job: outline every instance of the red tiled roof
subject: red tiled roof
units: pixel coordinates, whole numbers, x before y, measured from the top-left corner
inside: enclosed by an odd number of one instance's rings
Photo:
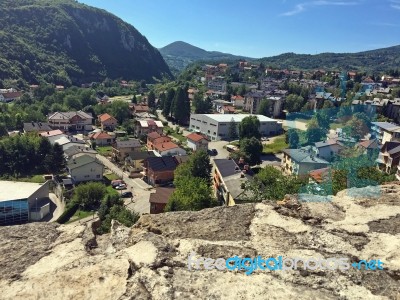
[[[99,117],[98,117],[100,121],[100,122],[104,122],[111,119],[115,119],[115,118],[107,113],[99,115]]]
[[[324,168],[320,169],[317,169],[309,172],[309,176],[313,179],[318,183],[320,183],[324,181],[329,175],[330,168]]]
[[[154,145],[155,149],[161,152],[164,151],[170,150],[172,149],[179,148],[179,146],[174,143],[170,141],[169,142],[159,143]]]
[[[95,133],[91,135],[90,134],[90,139],[113,139],[111,138],[113,137],[108,134],[104,132],[99,132]]]
[[[155,139],[161,137],[161,135],[157,132],[153,131],[155,132],[151,132],[147,134],[147,137],[150,139]]]
[[[170,142],[172,139],[168,136],[161,136],[159,137],[154,139],[153,141],[153,145],[159,144],[162,143]]]
[[[164,204],[168,203],[169,198],[174,190],[176,189],[174,188],[169,188],[161,187],[157,187],[156,189],[156,193],[151,193],[150,196],[149,202],[152,203],[157,203]]]
[[[223,106],[223,108],[222,108],[224,111],[235,112],[235,108],[231,106]]]
[[[188,135],[187,138],[188,139],[192,140],[193,141],[197,142],[203,139],[207,139],[206,140],[208,139],[204,136],[200,134],[196,133],[192,133]]]
[[[9,92],[5,93],[2,93],[2,95],[3,95],[5,99],[9,99],[21,97],[22,95],[22,93],[20,92]]]

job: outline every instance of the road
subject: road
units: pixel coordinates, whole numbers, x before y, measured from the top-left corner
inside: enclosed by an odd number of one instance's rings
[[[140,214],[146,213],[150,213],[150,206],[149,199],[151,192],[154,192],[153,187],[144,182],[142,179],[136,178],[135,179],[129,178],[129,174],[126,173],[113,163],[103,156],[97,155],[96,157],[110,170],[118,176],[124,180],[127,185],[127,189],[121,191],[121,193],[125,191],[131,191],[134,196],[132,201],[129,197],[125,199],[125,203],[127,207],[135,211]]]
[[[175,129],[178,125],[171,124],[173,123],[171,122],[166,120],[166,118],[162,115],[162,111],[161,110],[157,110],[159,120],[163,122],[168,122],[168,126],[173,129],[175,130]],[[190,132],[183,127],[181,126],[179,126],[180,130],[181,131],[183,136],[186,136],[190,134],[192,132]]]
[[[289,120],[279,120],[283,122],[282,125],[291,128],[293,128],[305,131],[307,130],[307,125],[306,123],[294,120],[295,121]]]

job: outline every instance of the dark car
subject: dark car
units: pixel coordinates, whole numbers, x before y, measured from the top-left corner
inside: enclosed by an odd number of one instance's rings
[[[209,154],[214,156],[218,154],[218,151],[215,149],[210,149],[212,150],[208,150],[208,152]]]
[[[133,196],[132,192],[123,192],[121,195],[122,198],[132,198]]]

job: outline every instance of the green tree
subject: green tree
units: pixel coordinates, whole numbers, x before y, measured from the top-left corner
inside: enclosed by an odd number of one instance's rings
[[[246,138],[250,138],[255,137],[256,139],[260,139],[261,135],[259,130],[260,126],[260,122],[258,118],[255,116],[250,116],[243,118],[243,119],[239,125],[239,135],[240,139]]]
[[[171,87],[168,91],[164,104],[163,108],[162,109],[162,113],[164,117],[169,117],[171,114],[172,107],[173,101],[175,97],[175,90],[172,88]]]
[[[174,117],[180,124],[184,124],[189,120],[190,114],[190,102],[184,89],[180,87],[179,86],[176,92],[173,104],[174,104],[173,108],[172,113]]]
[[[155,93],[152,91],[150,91],[147,98],[147,104],[149,107],[150,108],[154,108],[156,105]]]
[[[232,118],[229,124],[228,131],[228,136],[230,140],[234,140],[238,138],[237,127],[237,126],[233,118]]]
[[[134,94],[131,100],[131,103],[136,104],[137,104],[137,99],[135,94]]]
[[[101,200],[106,193],[106,188],[104,184],[96,182],[90,182],[88,183],[81,184],[76,187],[74,191],[73,202],[83,206],[84,209],[90,209],[95,207],[99,205]]]
[[[0,123],[0,137],[7,136],[8,136],[8,131],[4,123]]]
[[[247,155],[249,164],[251,165],[255,165],[260,163],[261,161],[261,155],[263,148],[262,144],[260,140],[254,137],[250,137],[252,138],[244,138],[240,140],[240,149]]]
[[[119,100],[115,100],[117,101],[113,101],[110,106],[110,111],[113,116],[118,120],[119,124],[121,124],[125,121],[123,120],[129,119],[130,115],[129,105],[127,102]]]
[[[203,179],[208,183],[211,184],[211,172],[212,166],[210,162],[210,158],[207,152],[203,150],[199,150],[192,154],[187,162],[180,164],[175,171],[175,184],[182,178],[187,177],[197,177]]]
[[[271,110],[270,112],[271,106],[271,101],[268,99],[263,99],[261,102],[257,112],[258,114],[263,115],[269,117],[271,116]]]
[[[212,190],[210,186],[207,181],[201,178],[197,177],[193,177],[183,176],[177,183],[175,191],[172,194],[165,208],[165,211],[176,211],[199,210],[210,207],[216,206],[217,202],[212,195]]]
[[[56,174],[61,172],[64,169],[65,165],[65,161],[63,148],[57,143],[55,143],[52,147],[51,157],[52,161],[50,168],[51,171]]]
[[[304,98],[301,96],[295,94],[291,94],[287,96],[285,103],[285,107],[288,112],[299,112],[305,103],[304,102]]]
[[[291,149],[297,149],[299,146],[299,136],[296,130],[292,128],[290,129],[289,129],[287,133],[288,137],[288,142],[290,150]]]
[[[314,142],[322,141],[324,138],[326,133],[324,131],[320,126],[315,118],[313,118],[309,123],[307,127],[306,134],[307,144],[310,145],[316,143]]]

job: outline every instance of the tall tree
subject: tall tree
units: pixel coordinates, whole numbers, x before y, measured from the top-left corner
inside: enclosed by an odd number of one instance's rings
[[[316,119],[312,119],[309,123],[307,127],[306,134],[307,144],[310,145],[323,140],[326,134],[323,129],[322,130]]]
[[[260,122],[257,116],[248,116],[243,119],[239,125],[239,135],[240,139],[246,138],[250,138],[254,137],[260,140],[261,136],[259,129],[260,127]]]
[[[134,94],[131,100],[131,103],[136,104],[137,104],[137,99],[135,94]]]
[[[267,99],[263,99],[261,102],[257,112],[258,114],[263,115],[269,117],[271,116],[271,101]]]
[[[285,103],[285,107],[288,112],[299,112],[305,103],[304,102],[304,98],[295,94],[291,94],[287,96]]]
[[[127,102],[116,100],[117,101],[113,101],[110,106],[111,114],[118,120],[119,124],[121,124],[125,121],[123,120],[129,119],[130,116],[129,105]]]
[[[149,107],[150,108],[154,108],[156,104],[155,93],[152,91],[150,91],[147,98],[147,104]]]
[[[250,165],[255,165],[260,163],[261,161],[261,155],[263,148],[262,144],[260,140],[254,137],[250,137],[252,138],[244,138],[240,140],[240,150],[244,152],[248,158],[249,161],[248,161]]]
[[[56,174],[62,171],[65,166],[65,161],[63,148],[57,143],[55,143],[52,148],[52,152],[51,156],[52,158],[51,171]]]
[[[287,135],[288,133],[288,138],[289,148],[292,149],[297,149],[299,145],[299,136],[296,130],[292,128],[288,130]]]
[[[175,98],[175,90],[172,88],[170,88],[167,93],[167,95],[162,109],[162,113],[164,117],[168,117],[171,115],[171,111],[174,98]]]
[[[187,94],[183,88],[179,87],[178,88],[176,92],[173,104],[173,109],[172,113],[175,119],[181,124],[185,124],[190,117],[190,103],[188,97],[187,99]]]
[[[234,140],[238,138],[237,127],[236,122],[235,124],[233,117],[229,123],[228,132],[228,136],[230,140]]]

